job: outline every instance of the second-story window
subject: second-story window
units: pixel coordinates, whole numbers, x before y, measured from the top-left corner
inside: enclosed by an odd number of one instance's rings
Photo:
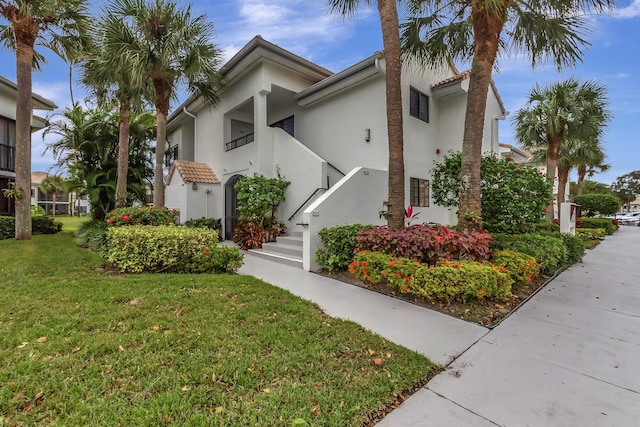
[[[429,97],[425,94],[412,87],[410,89],[410,115],[428,123],[429,121]]]

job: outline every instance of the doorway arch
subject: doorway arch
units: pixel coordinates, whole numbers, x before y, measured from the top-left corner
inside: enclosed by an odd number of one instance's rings
[[[235,185],[244,175],[236,174],[229,178],[226,183],[224,188],[225,194],[225,240],[232,240],[235,227],[236,227],[239,215],[237,209],[238,205],[237,196],[237,192],[235,188]]]

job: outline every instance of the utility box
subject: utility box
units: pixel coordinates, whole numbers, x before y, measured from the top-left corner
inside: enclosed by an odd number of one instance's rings
[[[575,236],[576,224],[576,220],[577,218],[579,205],[570,202],[566,202],[561,204],[560,211],[560,231],[563,233],[568,233]]]

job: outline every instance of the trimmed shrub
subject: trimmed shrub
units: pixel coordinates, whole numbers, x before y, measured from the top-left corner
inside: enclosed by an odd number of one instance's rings
[[[360,231],[372,228],[372,225],[352,224],[354,225],[345,225],[328,228],[324,228],[319,231],[319,235],[323,247],[318,250],[315,255],[315,259],[320,265],[323,268],[333,272],[337,271],[346,270],[350,263],[354,258],[354,254],[357,244],[356,238]]]
[[[512,297],[511,288],[513,282],[507,270],[503,267],[463,260],[458,262],[452,261],[447,261],[431,267],[423,266],[417,269],[414,278],[415,291],[428,298],[434,298],[447,301],[459,301],[466,302],[472,300],[480,300],[485,299],[499,301],[506,301]]]
[[[481,231],[470,233],[466,231],[459,231],[448,229],[444,226],[413,225],[399,230],[390,230],[385,226],[377,226],[361,231],[357,238],[357,250],[364,251],[381,252],[399,258],[406,258],[428,264],[434,265],[442,259],[447,260],[457,260],[468,259],[478,261],[488,260],[490,256],[489,244],[492,236]]]
[[[583,240],[579,236],[575,236],[568,233],[559,233],[567,250],[566,264],[571,265],[576,263],[581,262],[585,252],[585,245]]]
[[[509,235],[501,234],[494,234],[491,244],[491,249],[495,251],[507,249],[527,254],[535,258],[540,267],[540,271],[546,275],[553,275],[558,268],[564,264],[567,257],[567,250],[561,238],[546,235],[534,234]]]
[[[218,234],[220,242],[222,239],[222,226],[220,218],[210,218],[200,217],[202,218],[193,219],[186,221],[184,224],[185,227],[194,228],[205,228],[215,230]]]
[[[524,285],[532,282],[539,272],[539,267],[534,257],[523,253],[509,250],[502,250],[493,252],[491,260],[493,264],[502,266],[506,268],[514,282],[515,285]]]
[[[15,237],[15,218],[11,216],[0,216],[0,240],[8,239]]]
[[[165,208],[156,208],[152,206],[145,206],[143,207],[128,207],[115,209],[108,213],[106,220],[109,226],[117,227],[122,226],[148,225],[152,226],[169,225],[174,225],[176,222],[176,211]]]
[[[600,228],[604,229],[607,235],[613,234],[617,229],[615,225],[611,219],[603,218],[591,218],[587,217],[583,219],[581,228],[588,228],[592,229],[596,228]]]
[[[554,235],[560,233],[560,227],[558,223],[546,221],[542,221],[534,224],[531,224],[529,233],[534,234],[545,234]]]
[[[38,205],[32,205],[31,208],[31,213],[32,217],[41,216],[45,216],[46,214],[46,212],[44,208]]]
[[[138,273],[146,272],[209,273],[223,273],[235,271],[242,263],[242,255],[237,248],[222,249],[217,247],[217,232],[200,228],[193,228],[170,226],[132,226],[128,227],[113,227],[108,230],[105,257],[110,264],[123,272]]]
[[[576,230],[576,236],[580,237],[583,240],[604,240],[606,236],[606,232],[604,228],[580,228]]]
[[[45,216],[43,217],[32,217],[32,234],[56,234],[62,230],[62,223],[54,220],[52,217]]]
[[[107,229],[107,223],[103,221],[91,219],[93,220],[82,223],[79,227],[76,233],[76,242],[79,246],[90,249],[96,252],[101,251],[106,243]]]
[[[358,253],[353,261],[349,266],[349,271],[356,277],[368,283],[376,283],[385,282],[397,289],[402,293],[410,293],[432,299],[450,301],[466,301],[476,299],[488,299],[500,301],[508,300],[512,296],[511,291],[512,280],[504,267],[472,261],[443,261],[434,266],[430,266],[405,258],[396,258],[382,253],[364,251]]]

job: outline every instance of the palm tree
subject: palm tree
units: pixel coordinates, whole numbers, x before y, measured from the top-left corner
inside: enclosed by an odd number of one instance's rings
[[[578,152],[576,160],[578,176],[577,179],[577,186],[576,191],[577,195],[583,195],[584,182],[586,177],[592,178],[598,170],[600,172],[605,172],[610,169],[610,165],[605,163],[606,156],[600,144],[596,144],[592,147],[587,147],[586,143],[583,148],[589,148]]]
[[[387,121],[389,153],[388,182],[387,219],[389,229],[399,229],[404,227],[405,178],[404,169],[403,127],[402,112],[401,81],[401,72],[402,68],[398,13],[395,0],[378,0],[377,4],[381,25],[386,72],[385,76]],[[329,9],[344,16],[349,16],[354,14],[358,5],[362,1],[356,0],[328,0]],[[365,0],[361,3],[369,4],[369,0]]]
[[[86,110],[77,105],[72,108],[64,109],[60,120],[53,120],[44,133],[59,135],[59,139],[47,146],[47,150],[51,150],[57,162],[56,166],[66,168],[76,184],[85,189],[91,204],[91,214],[94,219],[103,220],[108,212],[115,208],[115,194],[118,159],[118,131],[119,117],[112,110],[101,108]],[[152,175],[152,168],[148,141],[153,137],[155,130],[155,117],[153,113],[132,114],[130,126],[129,151],[129,170],[127,178],[128,190],[132,202],[134,198],[140,201],[144,201],[147,186]]]
[[[119,50],[123,43],[129,44],[133,43],[134,36],[125,23],[114,15],[118,12],[112,5],[106,9],[94,37],[95,41],[95,48],[83,64],[82,73],[82,81],[96,97],[99,105],[108,105],[115,103],[119,106],[118,165],[116,191],[116,207],[125,207],[127,200],[127,187],[130,121],[132,108],[141,112],[142,96],[152,97],[153,89],[148,79],[144,80],[142,85],[136,85],[132,79],[132,70],[136,64],[132,63],[131,58],[125,55],[121,55]]]
[[[471,61],[471,70],[467,100],[462,152],[461,193],[458,215],[458,227],[470,230],[480,229],[482,224],[480,189],[480,164],[487,95],[491,82],[492,71],[501,51],[522,52],[529,56],[533,67],[549,58],[560,68],[573,65],[583,57],[579,46],[588,44],[582,35],[587,22],[586,12],[593,11],[599,12],[614,6],[614,0],[543,0],[518,2],[511,0],[463,0],[451,2],[444,0],[412,0],[409,10],[411,17],[403,27],[403,48],[410,57],[419,62],[440,65],[455,61]]]
[[[83,44],[88,21],[86,0],[0,0],[0,16],[9,23],[0,27],[0,40],[3,45],[16,53],[16,75],[17,85],[16,108],[16,139],[15,180],[17,189],[24,194],[30,193],[31,183],[31,130],[30,126],[32,110],[32,68],[39,68],[44,61],[44,57],[35,51],[35,45],[41,45],[47,47],[59,54],[77,49]],[[15,236],[17,240],[27,240],[31,238],[31,214],[30,197],[21,197],[16,199],[15,216]]]
[[[222,85],[222,81],[218,69],[220,53],[217,47],[210,42],[213,31],[213,26],[204,15],[192,16],[190,5],[183,9],[169,0],[115,0],[110,11],[114,18],[123,21],[129,30],[128,37],[115,41],[113,46],[123,57],[124,63],[131,67],[131,81],[135,86],[142,87],[146,81],[151,81],[154,89],[153,99],[156,110],[157,129],[156,140],[156,161],[154,177],[154,206],[164,206],[164,182],[163,165],[165,149],[167,118],[171,100],[175,98],[177,86],[185,84],[192,97],[201,96],[211,104],[216,104]]]
[[[39,187],[40,190],[47,194],[52,193],[52,214],[55,218],[56,212],[56,202],[57,194],[62,192],[66,187],[65,181],[62,177],[55,175],[50,175],[43,179]]]
[[[602,134],[610,118],[610,114],[607,110],[606,87],[592,81],[581,83],[572,78],[546,87],[536,86],[529,95],[526,105],[516,113],[514,120],[516,137],[525,147],[546,147],[546,159],[547,181],[553,183],[563,141],[599,141]],[[553,211],[547,214],[547,220],[553,221]]]

